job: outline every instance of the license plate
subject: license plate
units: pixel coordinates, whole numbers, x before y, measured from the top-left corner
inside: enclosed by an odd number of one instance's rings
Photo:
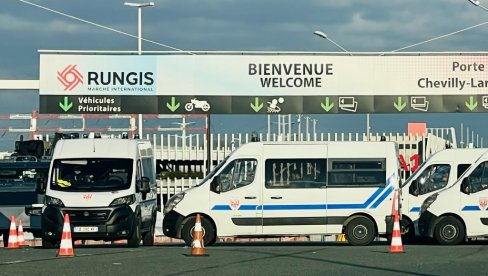
[[[98,232],[98,227],[96,227],[76,226],[78,227],[74,227],[74,232]]]

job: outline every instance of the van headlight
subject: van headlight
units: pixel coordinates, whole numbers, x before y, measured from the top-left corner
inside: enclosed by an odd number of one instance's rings
[[[166,214],[173,210],[174,207],[184,198],[185,194],[184,192],[180,193],[179,193],[171,197],[165,205],[163,210],[163,214]]]
[[[126,196],[117,198],[112,201],[109,206],[130,205],[133,204],[135,201],[135,196],[134,194]]]
[[[424,213],[431,205],[437,198],[438,194],[439,193],[436,193],[430,196],[425,200],[424,201],[421,206],[420,210],[420,214]]]
[[[53,197],[45,195],[44,200],[45,205],[49,206],[64,207],[64,204],[61,199],[60,199]]]

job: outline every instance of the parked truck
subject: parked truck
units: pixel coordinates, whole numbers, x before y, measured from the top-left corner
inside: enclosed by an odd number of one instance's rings
[[[40,237],[41,233],[41,209],[44,198],[42,191],[37,190],[37,183],[47,178],[50,163],[49,148],[43,140],[32,140],[24,141],[20,140],[15,143],[15,151],[10,155],[0,160],[0,233],[3,237],[3,241],[5,248],[8,244],[11,217],[15,216],[17,224],[21,219],[24,231],[29,232],[35,237]]]

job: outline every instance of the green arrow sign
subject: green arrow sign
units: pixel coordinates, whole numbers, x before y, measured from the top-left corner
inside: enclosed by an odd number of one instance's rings
[[[179,102],[176,102],[175,97],[171,97],[171,105],[170,103],[166,103],[167,108],[172,112],[174,112],[179,108],[180,104]]]
[[[250,103],[251,108],[257,113],[258,112],[263,108],[263,103],[259,101],[259,97],[255,97],[255,99],[254,103]]]
[[[469,101],[470,102],[465,102],[466,107],[471,111],[472,111],[476,108],[478,103],[476,102],[478,101],[475,101],[473,96],[470,96]]]
[[[329,97],[326,97],[324,102],[322,104],[321,102],[321,107],[327,112],[328,112],[333,108],[334,104],[332,101],[331,103]]]
[[[406,103],[404,101],[402,104],[402,97],[398,97],[396,102],[393,103],[394,107],[400,112],[406,107]]]
[[[66,112],[70,110],[73,105],[73,103],[71,102],[69,102],[69,100],[67,96],[64,96],[64,102],[59,102],[59,105],[64,112]]]

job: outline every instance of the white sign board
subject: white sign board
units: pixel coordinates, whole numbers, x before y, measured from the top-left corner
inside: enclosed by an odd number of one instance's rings
[[[250,96],[278,96],[379,95],[469,95],[488,94],[488,55],[469,54],[457,55],[404,55],[380,56],[364,55],[360,56],[304,55],[277,54],[275,55],[145,55],[141,56],[129,55],[86,55],[40,54],[40,95],[127,95],[156,96],[171,95]]]

